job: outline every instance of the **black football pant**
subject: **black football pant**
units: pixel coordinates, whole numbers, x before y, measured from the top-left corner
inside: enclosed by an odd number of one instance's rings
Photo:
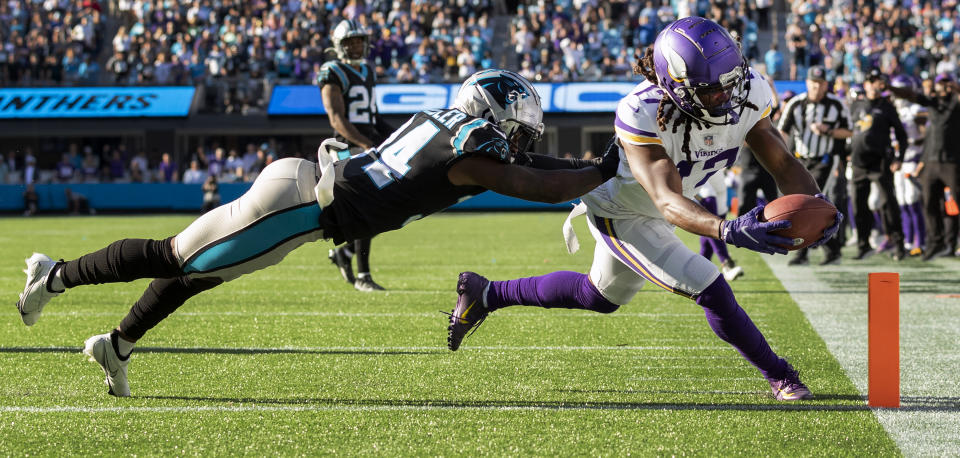
[[[768,202],[777,198],[778,192],[775,180],[766,170],[761,168],[760,170],[743,171],[742,180],[740,192],[741,200],[738,211],[739,216],[745,214],[757,206],[757,194],[758,190],[762,190]]]
[[[117,241],[98,251],[84,255],[74,260],[59,263],[58,267],[65,287],[70,288],[82,285],[127,282],[142,278],[154,278],[141,297],[133,306],[118,327],[128,338],[139,339],[192,296],[222,283],[221,279],[200,279],[187,277],[180,267],[171,245],[172,237],[163,240],[125,239]]]
[[[853,190],[854,219],[856,232],[858,237],[858,248],[862,253],[871,249],[869,237],[874,224],[874,217],[868,205],[868,200],[871,190],[871,182],[877,182],[880,190],[880,199],[879,203],[883,230],[895,247],[902,250],[904,238],[899,207],[895,197],[893,174],[884,162],[882,170],[871,170],[853,167],[853,175],[851,183]]]
[[[821,191],[826,194],[826,190],[823,189],[833,169],[831,155],[816,159],[800,159],[800,161],[812,175]],[[839,255],[842,245],[842,241],[838,236],[834,236],[823,245],[828,257]],[[808,249],[805,248],[797,251],[796,258],[805,259],[808,257]],[[833,203],[839,207],[839,202]]]
[[[955,200],[960,196],[960,167],[957,163],[932,162],[926,163],[920,174],[921,189],[924,202],[924,211],[927,230],[926,250],[936,250],[940,248],[951,248],[955,251],[957,247],[958,228],[958,216],[945,215],[945,206],[944,187],[949,187]]]

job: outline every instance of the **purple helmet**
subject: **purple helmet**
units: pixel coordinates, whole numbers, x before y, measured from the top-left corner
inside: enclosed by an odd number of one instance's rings
[[[919,88],[919,83],[911,76],[902,74],[894,76],[891,80],[891,86],[897,88],[908,88],[915,91]]]
[[[737,43],[723,27],[706,18],[691,16],[676,21],[667,26],[658,36],[655,42],[653,59],[659,85],[682,111],[698,120],[712,124],[736,124],[739,120],[739,112],[749,96],[746,87],[748,67]]]

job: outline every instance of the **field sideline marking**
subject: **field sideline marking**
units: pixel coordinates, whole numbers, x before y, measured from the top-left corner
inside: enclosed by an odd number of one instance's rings
[[[865,406],[852,405],[780,404],[664,404],[625,403],[607,405],[601,404],[592,404],[584,402],[567,405],[419,405],[317,405],[295,406],[269,406],[253,404],[246,406],[195,406],[191,407],[163,406],[96,407],[58,406],[43,407],[27,406],[0,406],[0,412],[9,413],[183,413],[210,412],[259,412],[270,411],[293,412],[358,411],[442,411],[467,410],[494,411],[539,411],[592,410],[702,410],[706,411],[741,410],[773,411],[796,410],[815,410],[850,411],[868,410]]]

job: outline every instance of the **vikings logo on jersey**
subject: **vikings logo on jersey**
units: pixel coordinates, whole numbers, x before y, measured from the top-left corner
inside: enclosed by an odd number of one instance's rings
[[[493,101],[499,104],[501,108],[506,108],[506,106],[515,102],[520,98],[525,98],[529,96],[527,90],[517,81],[511,78],[505,78],[499,75],[478,78],[476,83],[488,91],[493,97]]]

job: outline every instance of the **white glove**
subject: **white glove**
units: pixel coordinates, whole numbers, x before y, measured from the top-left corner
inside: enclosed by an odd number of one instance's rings
[[[335,177],[333,162],[337,158],[336,151],[348,148],[349,146],[332,138],[328,138],[322,142],[317,151],[318,167],[320,174],[320,178],[315,188],[315,193],[318,204],[321,208],[328,206],[334,199],[333,188]]]

